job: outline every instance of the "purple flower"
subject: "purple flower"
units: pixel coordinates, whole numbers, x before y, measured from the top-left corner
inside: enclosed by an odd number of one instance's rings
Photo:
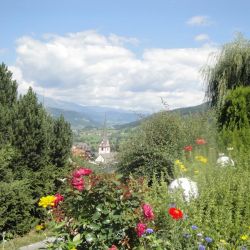
[[[194,230],[197,230],[199,228],[195,225],[193,225],[190,227]]]
[[[210,243],[214,240],[213,239],[209,237],[205,237],[205,241],[208,243]]]
[[[146,228],[146,233],[150,234],[154,232],[154,230],[150,228],[148,228],[147,230]]]
[[[204,245],[201,244],[198,246],[198,250],[205,250],[206,249]]]

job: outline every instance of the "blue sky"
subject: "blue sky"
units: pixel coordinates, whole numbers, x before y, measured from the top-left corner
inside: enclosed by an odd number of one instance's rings
[[[242,32],[248,39],[250,35],[249,20],[250,1],[246,0],[233,1],[229,0],[206,1],[196,0],[123,0],[88,0],[53,0],[33,1],[29,0],[1,1],[0,18],[1,25],[0,34],[0,61],[4,61],[14,73],[19,83],[21,93],[30,85],[38,92],[44,91],[49,96],[70,101],[74,100],[81,104],[102,105],[127,108],[133,108],[160,109],[159,97],[166,98],[172,108],[200,103],[204,97],[196,98],[204,92],[201,81],[195,74],[206,60],[211,51],[216,51],[222,44],[232,40],[236,32]],[[58,75],[66,71],[70,76],[65,83]],[[48,68],[53,67],[50,63],[55,59],[57,69],[48,73]],[[183,79],[176,79],[177,72],[184,74]],[[59,61],[62,57],[70,60],[65,64]],[[88,67],[88,71],[81,73],[81,67]],[[108,83],[108,91],[103,91],[103,86]],[[103,46],[107,49],[104,56],[101,50]],[[122,93],[127,100],[120,101]],[[74,45],[78,48],[77,53],[73,52]],[[191,57],[198,57],[195,61],[187,59]],[[75,89],[83,94],[74,94]],[[186,78],[193,83],[183,82]],[[183,88],[189,83],[189,89]],[[127,62],[131,67],[124,66]],[[148,73],[152,68],[152,75]],[[78,84],[77,77],[81,79]],[[73,45],[77,41],[83,41]],[[146,95],[148,100],[144,101]]]

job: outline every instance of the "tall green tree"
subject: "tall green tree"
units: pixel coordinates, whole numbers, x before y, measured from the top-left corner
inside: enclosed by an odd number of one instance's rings
[[[53,121],[52,137],[51,142],[50,151],[51,151],[50,155],[52,164],[56,166],[57,167],[64,167],[70,155],[70,152],[72,144],[72,137],[73,137],[70,125],[68,122],[67,123],[62,115],[58,119]]]
[[[23,166],[27,166],[31,170],[36,171],[48,163],[49,157],[49,129],[46,112],[42,106],[38,101],[36,95],[30,87],[28,91],[24,96],[20,97],[17,104],[17,110],[15,126],[15,139],[13,143],[15,147],[19,150],[21,156],[19,160],[19,164]]]
[[[0,66],[0,145],[11,142],[13,139],[13,128],[12,126],[13,124],[15,107],[17,99],[17,85],[16,81],[12,79],[12,74],[8,69],[6,65],[2,63]]]
[[[203,73],[204,78],[207,86],[206,95],[212,106],[220,108],[224,104],[226,96],[228,91],[240,86],[250,86],[250,40],[245,39],[242,35],[238,35],[238,37],[234,41],[224,45],[221,50],[215,58],[215,64],[212,66],[208,66],[204,68]]]

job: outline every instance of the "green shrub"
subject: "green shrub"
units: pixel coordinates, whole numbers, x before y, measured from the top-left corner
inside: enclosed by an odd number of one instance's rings
[[[135,232],[135,228],[142,215],[140,206],[143,202],[143,197],[147,191],[143,179],[136,180],[128,177],[125,184],[121,182],[121,176],[113,174],[107,174],[93,175],[84,176],[84,190],[78,191],[70,186],[65,188],[63,192],[64,200],[58,207],[51,210],[54,217],[56,231],[60,240],[51,245],[51,249],[58,249],[59,246],[62,249],[70,249],[77,246],[77,249],[107,249],[115,244],[119,249],[128,249],[129,246],[139,245],[139,240]]]
[[[30,230],[31,226],[35,219],[30,216],[30,212],[34,209],[34,203],[32,199],[31,192],[31,188],[28,184],[28,180],[24,180],[20,181],[13,181],[8,183],[6,182],[0,182],[0,230],[1,234],[5,231],[7,238],[11,238],[15,235],[22,235]]]
[[[148,120],[143,123],[130,139],[121,146],[119,163],[121,167],[119,171],[126,175],[132,173],[136,176],[144,176],[152,177],[152,175],[155,171],[159,176],[162,171],[166,173],[166,179],[170,181],[173,177],[173,165],[172,161],[176,158],[184,145],[183,144],[184,131],[182,129],[182,124],[181,119],[179,116],[169,113],[161,112],[154,115]]]

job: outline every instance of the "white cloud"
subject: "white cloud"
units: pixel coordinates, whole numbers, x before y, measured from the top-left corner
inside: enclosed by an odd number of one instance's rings
[[[198,35],[194,37],[194,40],[199,42],[210,41],[210,37],[206,34],[198,34]]]
[[[195,16],[191,17],[191,18],[187,20],[187,24],[191,26],[209,26],[213,23],[212,22],[208,16]]]
[[[172,108],[195,105],[201,103],[204,97],[199,69],[206,63],[208,55],[216,49],[208,46],[200,48],[166,49],[157,48],[144,50],[140,58],[126,47],[126,43],[138,43],[137,39],[120,37],[113,34],[109,36],[102,35],[95,31],[84,31],[86,32],[73,33],[62,36],[50,34],[40,40],[29,37],[22,37],[17,42],[17,62],[11,69],[19,83],[22,92],[30,85],[39,93],[51,97],[68,101],[76,102],[83,105],[101,105],[135,110],[139,109],[155,111],[163,108],[160,97],[164,98]]]

